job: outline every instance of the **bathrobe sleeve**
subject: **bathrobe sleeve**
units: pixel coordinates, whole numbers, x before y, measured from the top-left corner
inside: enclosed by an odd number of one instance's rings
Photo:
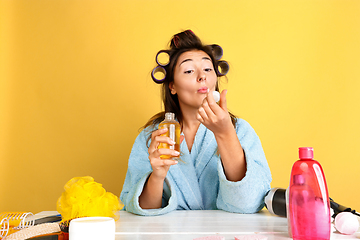
[[[254,213],[260,211],[264,206],[264,196],[270,188],[270,184],[272,179],[269,167],[259,138],[251,126],[244,120],[238,118],[236,129],[237,134],[245,154],[247,169],[245,177],[240,181],[236,182],[228,181],[225,176],[223,167],[220,160],[218,163],[219,185],[219,191],[217,199],[217,208],[220,209],[231,212],[244,213]]]
[[[124,210],[140,215],[158,215],[167,213],[176,209],[177,205],[176,195],[175,191],[171,191],[171,186],[172,184],[170,179],[166,178],[164,185],[164,191],[162,208],[158,209],[142,209],[139,204],[139,197],[141,194],[148,178],[152,171],[152,168],[148,156],[147,138],[151,133],[148,129],[144,129],[138,136],[135,141],[131,151],[128,163],[128,168],[122,191],[120,197],[121,200],[124,205]]]

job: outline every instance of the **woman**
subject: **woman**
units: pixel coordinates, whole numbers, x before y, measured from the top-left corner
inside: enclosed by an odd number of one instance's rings
[[[249,124],[228,112],[226,100],[226,90],[221,92],[219,105],[215,101],[211,92],[218,90],[219,62],[215,57],[211,47],[202,44],[200,40],[190,29],[173,36],[170,45],[170,50],[165,51],[169,56],[169,63],[163,68],[166,70],[165,79],[161,82],[165,111],[157,114],[149,120],[135,141],[129,159],[128,170],[120,198],[124,205],[125,210],[141,215],[155,215],[164,214],[177,209],[190,210],[201,210],[220,209],[231,212],[244,213],[253,213],[262,209],[264,205],[264,196],[270,188],[271,175],[259,138]],[[168,129],[157,130],[158,125],[164,118],[165,112],[174,112],[182,128],[181,158],[183,162],[178,162],[171,159],[162,159],[160,155],[170,155],[174,157],[179,157],[180,153],[170,149],[158,149],[159,143],[174,144],[170,138],[162,136]]]

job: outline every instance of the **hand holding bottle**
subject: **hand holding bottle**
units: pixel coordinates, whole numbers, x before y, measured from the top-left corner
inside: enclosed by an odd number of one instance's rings
[[[175,145],[175,142],[170,138],[163,135],[168,132],[168,128],[163,128],[153,132],[151,138],[151,143],[148,149],[150,163],[152,167],[154,176],[165,179],[167,173],[171,165],[175,165],[179,162],[175,161],[169,157],[166,159],[160,157],[166,155],[167,156],[178,157],[181,153],[173,149],[165,148],[159,148],[159,144],[167,144],[171,146]]]
[[[166,135],[169,129],[167,128],[162,128],[153,132],[151,136],[151,143],[148,149],[150,163],[153,171],[149,176],[145,185],[142,193],[139,197],[139,204],[141,208],[148,209],[153,209],[160,208],[162,203],[162,199],[163,189],[164,180],[171,165],[177,164],[177,161],[172,159],[171,157],[177,157],[181,154],[174,149],[166,148],[159,148],[160,144],[165,144],[169,146],[174,146],[176,142]],[[162,156],[169,156],[169,158],[162,158]]]

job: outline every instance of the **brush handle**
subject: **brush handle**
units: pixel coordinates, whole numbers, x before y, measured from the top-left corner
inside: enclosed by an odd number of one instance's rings
[[[43,235],[31,238],[28,239],[30,240],[67,240],[69,239],[69,235],[68,233],[60,232],[59,233],[55,233],[51,234]]]

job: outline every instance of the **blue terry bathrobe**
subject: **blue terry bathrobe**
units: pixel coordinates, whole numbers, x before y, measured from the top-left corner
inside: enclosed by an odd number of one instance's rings
[[[246,176],[240,181],[237,182],[227,181],[220,158],[217,152],[217,143],[213,133],[201,123],[195,137],[191,152],[189,152],[185,139],[180,146],[181,158],[185,163],[179,161],[177,165],[171,166],[167,174],[165,181],[163,195],[162,208],[156,209],[142,209],[139,205],[138,199],[141,194],[147,179],[152,171],[148,155],[147,139],[152,130],[145,129],[140,133],[136,139],[131,152],[128,164],[128,169],[126,177],[120,197],[126,211],[141,215],[158,215],[167,213],[174,210],[208,210],[221,209],[229,212],[242,213],[254,213],[262,209],[264,205],[264,196],[270,188],[271,174],[259,139],[252,127],[244,120],[238,118],[236,126],[236,131],[245,155],[247,166]]]

